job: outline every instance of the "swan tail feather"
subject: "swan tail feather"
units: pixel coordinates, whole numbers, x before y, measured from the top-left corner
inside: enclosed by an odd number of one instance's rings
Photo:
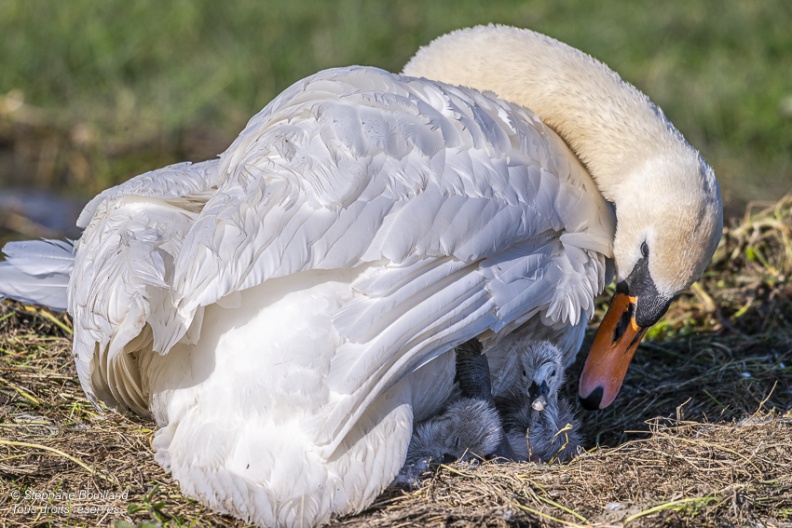
[[[24,303],[45,306],[55,310],[66,310],[68,303],[68,284],[74,264],[74,242],[69,240],[51,240],[46,239],[7,243],[2,250],[7,260],[0,262],[0,298],[10,298]]]

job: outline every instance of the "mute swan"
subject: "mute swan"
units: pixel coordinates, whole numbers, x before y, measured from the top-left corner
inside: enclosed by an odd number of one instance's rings
[[[48,293],[49,284],[65,298],[61,280],[68,274],[68,308],[75,324],[74,353],[79,377],[89,399],[155,417],[159,427],[153,442],[156,459],[179,481],[184,493],[215,509],[264,526],[317,525],[366,507],[400,470],[414,424],[438,413],[453,387],[453,347],[476,338],[493,358],[508,353],[520,333],[551,341],[563,350],[565,365],[574,358],[597,295],[610,277],[609,256],[615,260],[618,291],[581,377],[581,394],[589,406],[606,406],[616,395],[631,355],[645,328],[658,320],[673,297],[700,276],[719,240],[722,220],[719,190],[712,171],[655,106],[601,63],[561,43],[527,30],[490,26],[454,32],[422,49],[400,77],[374,68],[352,67],[319,72],[289,87],[254,118],[218,160],[173,166],[148,173],[98,195],[86,206],[77,223],[85,230],[73,249],[73,262],[56,267],[47,262],[64,255],[41,242],[0,270],[0,293],[11,294],[2,272],[26,273],[28,298]]]
[[[564,381],[563,352],[547,341],[527,344],[516,356],[512,356],[509,368],[504,369],[501,384],[508,387],[494,400],[510,445],[515,452],[518,460],[529,460],[545,462],[554,460],[566,461],[574,457],[581,442],[578,420],[568,402],[557,394]],[[572,427],[565,431],[567,425]]]

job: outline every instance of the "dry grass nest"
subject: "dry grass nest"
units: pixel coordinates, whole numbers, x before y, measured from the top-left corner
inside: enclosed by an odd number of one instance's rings
[[[617,402],[605,411],[582,414],[587,451],[568,464],[444,464],[429,472],[420,488],[409,492],[389,489],[364,513],[336,520],[334,526],[719,526],[792,527],[792,225],[792,195],[761,211],[751,212],[728,229],[706,275],[673,305],[672,310],[640,347]],[[177,484],[154,462],[150,443],[155,424],[129,415],[95,409],[83,396],[70,356],[68,317],[7,302],[0,304],[0,477],[0,526],[118,526],[245,525],[210,511],[180,494]],[[581,362],[568,373],[571,396]]]

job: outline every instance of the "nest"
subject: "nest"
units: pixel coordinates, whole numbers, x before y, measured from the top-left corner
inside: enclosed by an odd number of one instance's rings
[[[421,487],[410,492],[390,488],[364,513],[335,520],[332,526],[679,526],[714,527],[742,525],[792,527],[792,279],[792,195],[726,229],[723,240],[704,277],[678,301],[640,347],[616,403],[604,411],[582,414],[586,451],[568,464],[501,464],[490,462],[441,465],[428,472]],[[177,484],[154,462],[151,445],[154,423],[133,416],[97,410],[87,401],[79,385],[70,354],[68,318],[6,301],[0,305],[0,430],[0,526],[63,526],[82,525],[149,526],[214,525],[245,526],[240,522],[214,513],[180,494]],[[571,397],[584,354],[569,373]]]

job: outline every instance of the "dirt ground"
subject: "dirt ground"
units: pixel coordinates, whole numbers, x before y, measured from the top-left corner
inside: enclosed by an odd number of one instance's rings
[[[582,414],[586,451],[568,464],[451,464],[428,472],[421,488],[408,492],[388,489],[367,511],[334,521],[336,527],[477,526],[673,526],[718,527],[737,526],[792,527],[792,195],[767,208],[750,210],[742,221],[728,229],[710,268],[689,294],[684,294],[641,346],[616,403],[605,411]],[[178,526],[211,525],[245,526],[240,522],[211,512],[181,495],[175,482],[154,462],[151,447],[153,422],[92,407],[83,395],[71,360],[68,317],[5,301],[0,310],[0,526]],[[584,353],[568,375],[572,396]]]

